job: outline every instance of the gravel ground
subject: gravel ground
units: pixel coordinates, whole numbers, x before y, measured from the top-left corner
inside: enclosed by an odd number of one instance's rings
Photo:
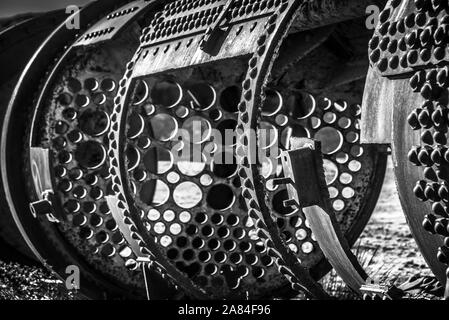
[[[401,207],[394,179],[392,162],[390,158],[388,165],[383,187],[378,203],[369,222],[353,250],[364,268],[373,279],[382,283],[389,282],[397,286],[402,284],[413,277],[433,277],[432,273],[428,267],[412,236]],[[343,299],[348,298],[355,298],[339,277],[333,272],[324,278],[323,283],[324,287],[335,295]],[[430,295],[418,290],[410,293],[410,297],[429,299],[436,299],[435,295]]]
[[[8,263],[0,262],[0,299],[5,300],[62,300],[72,299],[75,297],[73,293],[69,293],[61,286],[62,282],[58,280],[49,272],[42,268],[25,266],[15,263]]]
[[[359,241],[359,246],[362,251],[375,252],[371,262],[369,268],[381,278],[388,275],[388,277],[396,280],[402,282],[414,274],[419,274],[422,276],[431,276],[431,271],[427,266],[412,236],[401,208],[394,180],[391,160],[389,161],[388,168],[383,188],[382,193],[370,222],[364,231]]]
[[[401,209],[393,178],[391,162],[388,168],[382,193],[372,218],[355,248],[356,254],[374,278],[380,280],[389,279],[398,284],[415,275],[424,276],[430,276],[431,274],[410,233]],[[61,287],[61,283],[54,278],[49,272],[37,267],[28,267],[13,263],[5,263],[0,261],[0,299],[34,299],[38,300],[49,299],[75,299],[76,295],[66,293]],[[346,297],[347,292],[337,275],[331,274],[323,280],[324,286],[342,298]]]

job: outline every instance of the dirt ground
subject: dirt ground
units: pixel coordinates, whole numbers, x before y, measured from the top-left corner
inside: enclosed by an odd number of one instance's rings
[[[382,192],[374,213],[361,238],[354,249],[359,259],[375,280],[383,281],[387,279],[392,280],[399,284],[403,282],[410,277],[417,274],[421,276],[432,275],[417,247],[412,237],[401,209],[394,181],[391,161],[388,168]],[[71,299],[75,297],[64,292],[49,272],[36,267],[26,267],[11,263],[0,262],[0,299]],[[340,280],[336,275],[332,274],[323,280],[325,287],[332,287],[337,290],[346,291]]]
[[[372,258],[368,268],[377,277],[381,280],[386,276],[392,279],[396,279],[401,282],[415,274],[419,274],[422,276],[431,275],[431,271],[427,266],[411,234],[402,211],[395,185],[391,161],[389,161],[382,192],[372,217],[355,248],[365,252],[366,258]]]

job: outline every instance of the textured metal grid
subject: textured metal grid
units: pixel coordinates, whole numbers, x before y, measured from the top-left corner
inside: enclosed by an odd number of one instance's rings
[[[412,72],[416,68],[423,67],[428,64],[438,64],[447,60],[447,32],[449,27],[448,22],[448,6],[447,2],[441,1],[411,1],[391,0],[379,16],[379,25],[374,35],[369,44],[370,52],[370,61],[383,75],[390,76]]]

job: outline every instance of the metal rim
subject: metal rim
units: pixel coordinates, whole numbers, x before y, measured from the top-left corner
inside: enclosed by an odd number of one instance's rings
[[[23,101],[33,99],[24,92],[36,92],[36,83],[40,84],[41,77],[47,72],[49,60],[58,59],[58,55],[62,52],[65,45],[76,39],[79,30],[67,29],[64,22],[47,38],[33,57],[25,69],[14,92],[5,117],[2,138],[2,150],[8,150],[2,153],[2,163],[7,164],[2,167],[3,184],[10,210],[21,233],[28,245],[41,262],[60,278],[64,276],[66,265],[79,265],[81,272],[81,281],[85,281],[81,292],[92,298],[119,297],[125,295],[137,297],[130,289],[123,290],[98,274],[92,274],[71,248],[64,245],[65,241],[54,227],[48,224],[45,232],[40,228],[36,228],[34,219],[26,206],[29,200],[19,199],[13,195],[25,195],[27,189],[26,182],[15,178],[11,179],[14,172],[21,172],[22,168],[14,158],[14,154],[20,154],[24,151],[17,143],[17,136],[24,136],[26,131],[25,126],[28,121],[17,120],[20,114],[25,114],[21,107],[32,105],[32,101]],[[117,3],[109,1],[99,1],[86,6],[79,12],[82,24],[96,20],[99,14],[113,10]],[[54,241],[49,241],[43,234],[52,233]]]
[[[266,34],[260,38],[259,47],[255,54],[250,61],[250,70],[243,84],[244,90],[239,108],[240,112],[240,118],[239,125],[242,133],[238,140],[238,151],[240,169],[239,174],[245,189],[247,202],[250,209],[249,213],[259,230],[260,237],[266,241],[266,245],[273,248],[272,252],[281,270],[292,283],[294,288],[303,290],[311,296],[318,298],[324,298],[328,297],[322,290],[310,277],[302,262],[305,256],[317,249],[308,241],[304,253],[297,249],[292,251],[285,243],[283,238],[278,236],[279,232],[269,211],[263,195],[265,191],[265,184],[260,182],[259,170],[255,164],[259,160],[253,155],[249,155],[253,147],[251,143],[257,145],[257,140],[245,134],[248,130],[257,126],[260,119],[260,110],[259,106],[263,103],[260,97],[268,81],[268,77],[275,62],[270,58],[279,52],[282,41],[291,25],[298,8],[293,5],[285,4],[285,6],[266,28]],[[372,171],[381,173],[385,171],[386,154],[382,155],[379,164],[381,168]],[[373,190],[378,194],[380,187],[376,186]],[[334,201],[334,209],[337,209]],[[296,215],[302,215],[298,211]],[[300,220],[305,221],[304,216]]]

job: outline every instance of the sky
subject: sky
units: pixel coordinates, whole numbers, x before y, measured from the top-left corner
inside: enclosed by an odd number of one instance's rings
[[[82,5],[91,1],[87,0],[0,0],[0,17],[6,17],[11,16],[17,14],[31,12],[39,12],[52,10],[60,8],[64,8],[70,5]]]

